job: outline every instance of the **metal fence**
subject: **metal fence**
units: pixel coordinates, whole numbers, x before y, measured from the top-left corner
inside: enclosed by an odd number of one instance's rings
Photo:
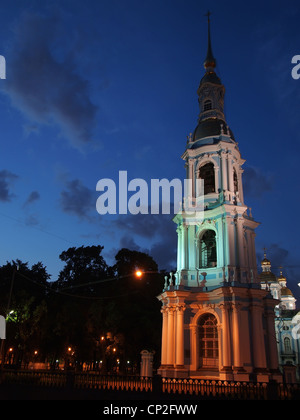
[[[162,378],[156,375],[153,378],[127,375],[105,375],[94,372],[54,371],[3,370],[1,374],[1,380],[2,386],[9,385],[19,385],[26,386],[69,389],[70,390],[104,390],[113,392],[117,391],[121,393],[132,392],[140,393],[151,395],[154,399],[158,396],[177,396],[181,398],[212,399],[268,400],[300,400],[300,384],[281,384],[273,382],[265,383],[236,382],[213,380]]]

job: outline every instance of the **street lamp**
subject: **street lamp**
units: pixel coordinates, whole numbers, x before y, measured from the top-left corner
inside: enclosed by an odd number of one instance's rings
[[[137,270],[135,273],[136,277],[141,278],[143,274],[144,273],[140,270]]]
[[[157,274],[160,272],[156,271],[152,271],[150,270],[145,271],[140,269],[137,269],[134,273],[136,277],[140,278],[145,274]]]

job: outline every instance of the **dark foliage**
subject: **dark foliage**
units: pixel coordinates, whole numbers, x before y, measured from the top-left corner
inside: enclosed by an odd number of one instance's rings
[[[7,336],[3,351],[7,363],[25,366],[30,362],[48,362],[54,367],[60,361],[81,368],[84,362],[93,368],[101,368],[107,372],[117,368],[122,371],[139,365],[141,349],[154,350],[158,359],[160,350],[161,324],[160,304],[156,297],[161,291],[163,283],[163,273],[159,273],[156,262],[147,254],[122,248],[115,257],[116,263],[111,267],[107,265],[102,255],[103,246],[83,246],[78,248],[73,247],[61,253],[60,258],[65,264],[56,281],[50,281],[50,276],[41,261],[31,267],[19,260],[8,262],[0,268],[0,314],[7,316]],[[139,278],[134,274],[138,268],[145,273]]]

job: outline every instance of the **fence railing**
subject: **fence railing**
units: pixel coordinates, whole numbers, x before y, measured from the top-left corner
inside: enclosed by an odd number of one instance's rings
[[[198,399],[211,398],[219,399],[268,400],[272,399],[287,400],[300,399],[300,384],[283,384],[271,382],[267,383],[235,382],[214,380],[162,378],[159,376],[149,377],[114,375],[104,375],[97,372],[51,371],[7,370],[6,369],[1,372],[0,383],[12,385],[28,385],[38,387],[43,387],[73,389],[86,389],[103,390],[125,392],[135,392],[139,393],[144,392],[151,393],[154,399],[157,395],[169,395],[185,397],[194,397]]]

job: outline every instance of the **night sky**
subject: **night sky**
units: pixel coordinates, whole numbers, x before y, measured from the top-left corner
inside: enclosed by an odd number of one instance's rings
[[[103,255],[109,264],[113,264],[116,252],[123,247],[150,253],[162,269],[174,269],[176,265],[177,227],[172,221],[172,215],[99,215],[96,210],[96,183],[101,178],[117,179],[120,170],[128,171],[128,179],[141,178],[149,182],[155,178],[185,178],[184,163],[181,156],[185,149],[187,135],[196,128],[199,111],[196,92],[204,70],[203,65],[207,44],[207,8],[211,11],[211,29],[213,53],[217,61],[217,72],[226,88],[225,111],[227,121],[235,136],[245,162],[243,179],[246,205],[251,206],[253,217],[262,224],[257,228],[256,247],[258,261],[262,260],[264,246],[272,265],[272,271],[278,276],[280,264],[299,305],[300,299],[299,223],[300,81],[292,78],[292,57],[300,53],[300,1],[263,2],[172,0],[107,0],[1,1],[0,28],[0,54],[6,58],[6,80],[0,80],[0,226],[1,230],[0,265],[17,258],[32,265],[41,260],[55,281],[63,265],[58,255],[69,247],[85,245],[104,245]]]

